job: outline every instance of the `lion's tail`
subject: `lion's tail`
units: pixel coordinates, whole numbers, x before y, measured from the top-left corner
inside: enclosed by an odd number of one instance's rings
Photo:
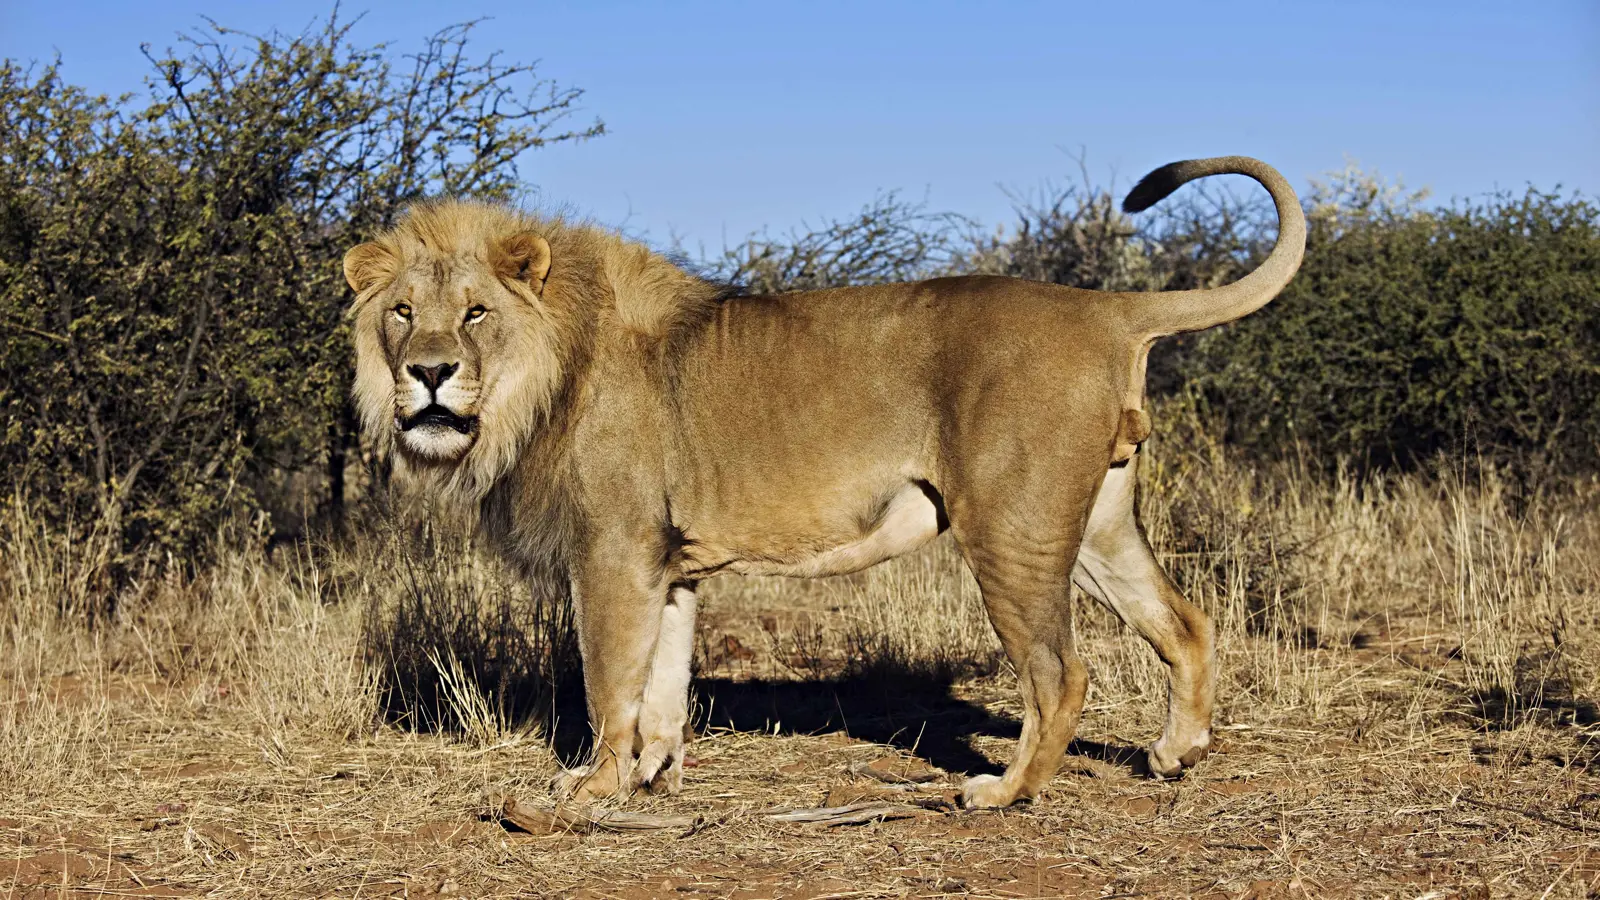
[[[1306,220],[1294,190],[1279,172],[1259,160],[1242,156],[1229,156],[1173,162],[1149,173],[1130,191],[1123,203],[1123,211],[1133,213],[1147,209],[1190,180],[1217,174],[1243,174],[1256,180],[1268,190],[1276,206],[1279,230],[1274,248],[1262,264],[1240,280],[1218,288],[1149,293],[1128,295],[1132,324],[1151,338],[1204,329],[1241,318],[1265,305],[1284,288],[1300,266],[1305,251]]]

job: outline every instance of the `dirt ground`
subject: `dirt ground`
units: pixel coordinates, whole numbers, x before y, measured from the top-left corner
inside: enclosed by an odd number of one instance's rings
[[[683,795],[629,801],[630,810],[699,816],[690,828],[628,833],[518,830],[489,814],[485,792],[508,789],[526,803],[540,804],[556,764],[546,744],[531,737],[473,750],[457,740],[382,728],[335,746],[265,746],[241,713],[233,686],[69,677],[56,680],[50,704],[101,707],[116,740],[93,772],[80,772],[57,794],[0,797],[0,891],[11,897],[339,896],[563,896],[596,898],[1095,897],[1589,897],[1600,895],[1600,778],[1593,726],[1488,731],[1446,719],[1422,732],[1382,708],[1440,700],[1435,676],[1453,663],[1415,641],[1391,636],[1356,649],[1308,652],[1330,657],[1338,691],[1377,713],[1336,727],[1288,727],[1225,715],[1216,752],[1182,781],[1154,782],[1141,773],[1136,748],[1151,735],[1104,731],[1105,710],[1092,707],[1064,772],[1035,804],[999,812],[963,812],[951,806],[958,780],[946,770],[989,770],[1007,754],[1017,723],[1003,676],[941,692],[928,685],[906,685],[912,701],[891,712],[864,692],[884,686],[740,678],[737,654],[701,681],[711,727],[696,741]],[[914,818],[846,826],[778,824],[757,814],[773,807],[838,806],[867,800],[924,806]],[[722,620],[724,644],[743,646],[738,621]]]

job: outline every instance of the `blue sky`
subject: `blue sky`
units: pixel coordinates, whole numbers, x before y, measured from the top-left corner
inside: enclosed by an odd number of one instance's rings
[[[345,13],[367,12],[356,36],[409,49],[441,25],[492,15],[477,35],[479,48],[540,61],[543,75],[585,89],[583,116],[603,118],[610,134],[593,142],[532,153],[521,170],[547,203],[565,205],[654,241],[713,251],[765,225],[778,230],[851,212],[886,189],[994,224],[1008,219],[1007,193],[1076,177],[1080,147],[1094,179],[1126,186],[1147,169],[1173,159],[1229,153],[1253,154],[1278,166],[1299,185],[1351,157],[1444,199],[1533,184],[1600,192],[1600,2],[1371,2],[805,3],[465,3],[345,3]],[[46,3],[0,0],[0,55],[22,60],[62,55],[66,77],[101,92],[136,90],[146,70],[139,42],[165,47],[203,13],[235,28],[299,30],[331,8],[323,3],[170,2],[157,5],[68,0]]]

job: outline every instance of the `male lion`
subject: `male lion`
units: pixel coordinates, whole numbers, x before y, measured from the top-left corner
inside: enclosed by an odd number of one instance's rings
[[[1157,293],[1102,293],[999,277],[966,277],[768,296],[728,296],[645,249],[601,231],[487,205],[448,201],[420,205],[393,230],[348,252],[343,265],[355,299],[356,399],[368,437],[393,460],[396,483],[435,498],[464,502],[494,541],[524,569],[571,578],[596,756],[562,779],[562,788],[582,798],[681,785],[697,582],[721,572],[815,576],[853,572],[919,547],[950,527],[1019,679],[1025,713],[1017,753],[1004,775],[971,777],[962,791],[967,806],[1000,807],[1037,794],[1056,772],[1079,718],[1088,679],[1069,632],[1069,584],[1079,585],[1143,635],[1169,667],[1169,711],[1163,734],[1147,751],[1151,772],[1166,777],[1194,764],[1207,753],[1214,692],[1213,626],[1170,584],[1143,537],[1134,513],[1136,449],[1150,429],[1142,407],[1146,355],[1154,339],[1239,319],[1270,301],[1294,275],[1303,255],[1306,224],[1292,188],[1274,169],[1252,158],[1226,157],[1174,163],[1152,172],[1129,193],[1124,209],[1141,211],[1193,178],[1222,173],[1250,175],[1270,191],[1281,224],[1276,246],[1260,268],[1225,288]]]

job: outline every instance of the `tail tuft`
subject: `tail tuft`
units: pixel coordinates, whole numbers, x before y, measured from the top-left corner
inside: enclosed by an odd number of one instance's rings
[[[1179,161],[1162,166],[1145,175],[1128,194],[1122,204],[1123,211],[1127,213],[1137,213],[1146,210],[1169,195],[1191,179],[1185,171],[1192,161]]]

